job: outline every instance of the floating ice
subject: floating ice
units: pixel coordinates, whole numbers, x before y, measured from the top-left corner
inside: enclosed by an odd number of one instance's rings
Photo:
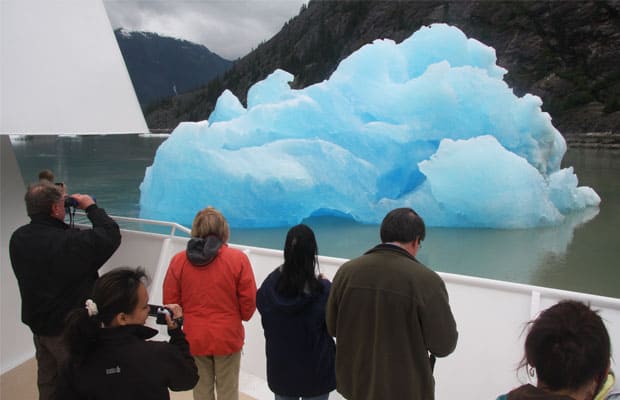
[[[344,59],[329,79],[301,90],[289,89],[293,75],[279,69],[249,89],[246,109],[228,89],[222,93],[208,121],[180,124],[159,148],[152,166],[147,168],[141,188],[141,217],[176,221],[190,226],[196,211],[212,204],[223,212],[232,227],[263,227],[292,225],[312,215],[335,215],[377,224],[391,208],[408,206],[418,210],[429,226],[520,228],[559,224],[568,213],[601,203],[593,189],[577,186],[577,178],[571,168],[559,169],[567,145],[553,125],[549,115],[541,111],[542,100],[529,94],[518,98],[502,79],[506,71],[497,66],[494,49],[464,35],[459,29],[442,24],[423,27],[399,45],[390,40],[377,40]]]

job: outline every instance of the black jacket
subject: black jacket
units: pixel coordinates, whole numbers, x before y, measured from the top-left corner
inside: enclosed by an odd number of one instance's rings
[[[71,228],[63,222],[48,215],[31,215],[31,222],[17,229],[10,239],[9,249],[12,266],[18,281],[22,302],[22,321],[30,327],[33,333],[52,337],[61,333],[66,315],[74,308],[81,307],[91,292],[94,283],[98,276],[98,270],[111,256],[120,245],[121,237],[118,225],[103,210],[92,204],[85,212],[93,225],[92,229],[83,230]]]
[[[267,277],[257,292],[257,308],[260,313],[266,341],[267,371],[268,385],[275,394],[286,396],[316,396],[328,393],[336,388],[335,363],[335,342],[328,333],[325,323],[325,310],[331,282],[323,279],[319,280],[323,288],[322,293],[306,294],[294,298],[281,296],[275,288],[281,274],[279,267]]]
[[[102,328],[96,347],[82,362],[72,359],[64,368],[59,383],[59,400],[166,400],[170,398],[168,390],[180,391],[193,389],[198,380],[197,368],[189,351],[189,345],[181,329],[169,330],[170,342],[145,341],[157,334],[156,330],[140,325],[130,325],[116,328]]]

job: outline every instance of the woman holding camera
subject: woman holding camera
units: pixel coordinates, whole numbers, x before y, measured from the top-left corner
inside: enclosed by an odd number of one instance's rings
[[[189,352],[189,345],[180,326],[182,311],[181,306],[174,304],[165,305],[174,313],[165,317],[171,342],[145,341],[157,334],[157,330],[144,326],[149,312],[148,295],[145,284],[146,276],[142,269],[119,268],[103,275],[96,281],[91,299],[87,300],[84,308],[75,310],[68,315],[65,334],[71,357],[62,374],[58,398],[63,400],[80,399],[137,399],[150,400],[169,399],[168,389],[175,391],[189,390],[194,387],[198,379],[196,366]]]

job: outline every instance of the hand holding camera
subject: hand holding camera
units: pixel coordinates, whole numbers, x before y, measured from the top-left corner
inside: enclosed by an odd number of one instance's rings
[[[162,325],[167,325],[169,329],[173,329],[180,328],[183,323],[182,309],[180,305],[176,304],[168,304],[164,306],[150,305],[149,316],[152,316],[156,318],[156,323]]]

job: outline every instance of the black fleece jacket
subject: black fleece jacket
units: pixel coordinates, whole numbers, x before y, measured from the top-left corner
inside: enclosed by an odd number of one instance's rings
[[[189,352],[189,345],[181,328],[169,330],[170,343],[145,340],[157,334],[157,330],[141,325],[130,325],[116,328],[102,328],[94,350],[81,361],[73,359],[66,365],[61,374],[59,385],[59,400],[166,400],[170,399],[168,390],[180,391],[193,389],[198,380],[198,375],[194,360]]]
[[[22,303],[22,321],[31,328],[33,333],[46,336],[54,336],[60,334],[64,326],[64,319],[71,309],[83,306],[84,302],[91,292],[94,283],[98,276],[98,270],[110,258],[121,242],[119,226],[106,213],[102,208],[92,205],[85,211],[94,227],[82,230],[70,227],[63,222],[48,215],[32,215],[30,223],[19,228],[12,235],[9,246],[10,257],[13,269],[18,281]]]

